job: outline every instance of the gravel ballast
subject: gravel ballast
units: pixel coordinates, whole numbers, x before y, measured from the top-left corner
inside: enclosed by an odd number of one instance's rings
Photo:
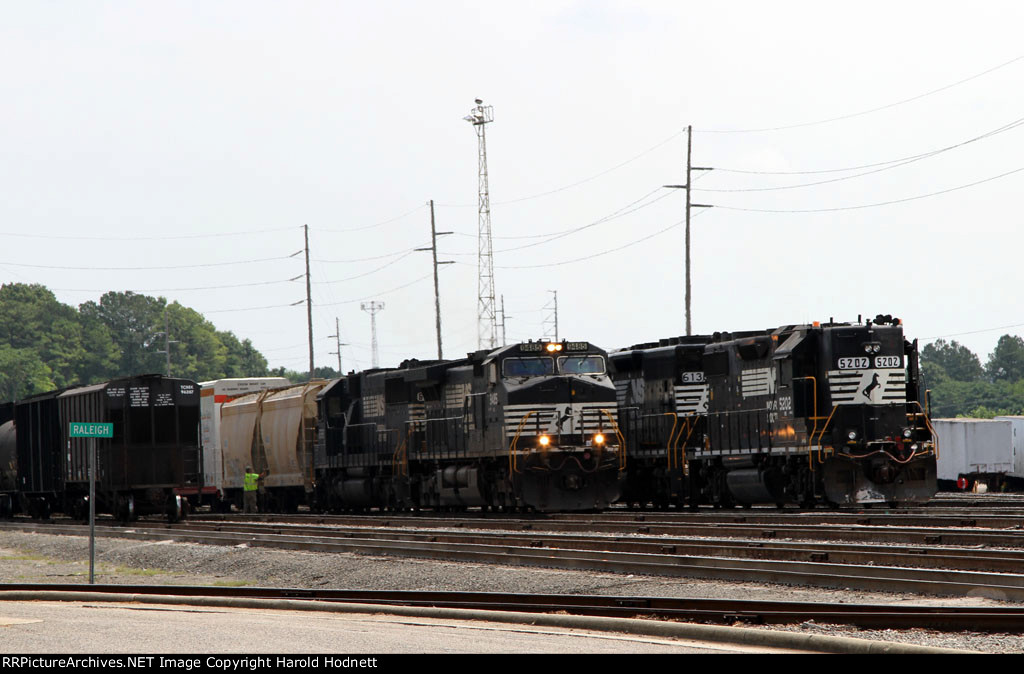
[[[96,540],[96,583],[109,584],[183,585],[241,585],[261,587],[328,588],[332,589],[466,591],[708,598],[731,598],[832,603],[999,606],[1002,602],[981,598],[940,598],[678,578],[623,575],[609,573],[516,567],[336,553],[296,552],[238,546],[230,547],[158,541],[149,542],[103,537]],[[88,583],[88,541],[86,537],[0,532],[0,583]],[[852,627],[808,623],[788,627],[770,626],[774,629],[996,653],[1024,653],[1024,634],[947,633],[924,630],[859,630]]]

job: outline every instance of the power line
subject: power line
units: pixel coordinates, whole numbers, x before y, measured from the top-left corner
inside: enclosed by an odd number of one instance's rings
[[[715,170],[736,173],[770,175],[803,175],[821,173],[831,173],[879,167],[875,170],[849,176],[809,183],[765,188],[725,189],[694,188],[698,191],[713,192],[735,192],[780,190],[811,186],[851,179],[902,166],[914,162],[939,155],[946,152],[1018,127],[1024,124],[1024,118],[1020,118],[1015,121],[976,137],[932,151],[889,161],[842,169],[831,169],[816,171],[786,172],[750,171],[715,168]]]
[[[341,233],[345,233],[368,230],[383,226],[397,221],[409,216],[423,208],[425,208],[426,204],[422,204],[400,215],[394,217],[374,224],[350,228],[334,229],[316,228],[316,231],[322,232]]]
[[[630,203],[590,223],[553,233],[538,235],[532,235],[528,237],[503,237],[507,238],[543,238],[545,240],[519,246],[497,250],[496,253],[511,252],[544,244],[596,226],[615,219],[638,211],[648,207],[674,194],[670,191],[647,203],[634,208],[630,208],[664,188],[658,187]],[[446,255],[463,256],[471,255],[471,253],[445,253]]]
[[[625,249],[648,240],[686,223],[685,219],[677,222],[663,229],[641,238],[637,239],[618,247],[606,250],[584,257],[552,263],[533,265],[499,266],[500,269],[531,269],[565,265],[592,259]],[[702,211],[690,217],[692,221],[708,211]]]
[[[335,306],[347,304],[352,304],[364,301],[383,295],[389,294],[408,287],[432,277],[431,273],[385,291],[373,293],[357,299],[333,302],[333,303],[318,305],[319,306]]]
[[[921,342],[928,342],[949,337],[977,334],[994,331],[1015,328],[1024,327],[1024,323],[1009,325],[981,329],[932,337],[920,338]]]
[[[289,279],[285,279],[274,281],[267,281],[237,284],[229,284],[210,286],[179,288],[168,288],[128,289],[127,292],[141,293],[148,292],[177,292],[207,290],[220,290],[225,289],[280,284],[293,282],[303,277],[301,275]],[[100,289],[66,288],[51,288],[51,290],[61,292],[107,292],[110,288]]]
[[[44,269],[75,270],[100,271],[139,271],[200,268],[227,266],[283,260],[287,260],[293,256],[276,257],[246,260],[216,263],[195,264],[189,265],[159,266],[125,267],[100,267],[57,265],[38,265],[8,262],[0,262],[0,265]]]
[[[201,314],[238,312],[282,308],[298,306],[305,303],[305,299],[300,301],[286,304],[269,305],[254,307],[247,307],[226,309],[208,310],[200,312]]]
[[[127,236],[123,235],[109,236],[87,236],[43,234],[35,234],[20,232],[0,232],[1,236],[55,240],[84,240],[107,241],[146,241],[169,240],[198,239],[237,236],[249,236],[255,234],[280,232],[294,230],[293,226],[269,229],[257,230],[252,229],[234,232],[225,232],[189,235],[159,236]]]
[[[868,208],[902,203],[926,198],[965,189],[1002,178],[1019,172],[1024,171],[1024,166],[1010,171],[974,182],[926,194],[894,200],[850,206],[813,209],[767,209],[747,208],[717,204],[715,204],[715,208],[738,211],[773,213],[805,213],[828,212],[863,209]]]
[[[337,260],[317,259],[313,259],[314,262],[331,264],[340,263],[346,263],[344,264],[368,261],[373,261],[398,256],[415,250],[415,248],[407,248],[402,250],[386,254],[361,258],[343,259]]]
[[[922,94],[870,109],[844,115],[808,122],[772,127],[744,129],[700,129],[705,133],[750,133],[785,130],[829,123],[848,119],[881,111],[924,98],[968,82],[1001,69],[1023,59],[1024,55],[1021,55],[994,67],[966,78]]]
[[[414,249],[407,252],[400,257],[374,269],[360,274],[332,281],[317,281],[318,284],[331,284],[344,282],[366,277],[400,262],[411,255],[416,251]]]
[[[554,189],[508,200],[491,202],[496,205],[507,205],[543,197],[573,188],[591,181],[610,173],[631,163],[668,143],[687,131],[685,127],[665,139],[627,160],[589,177]],[[477,204],[466,203],[460,204],[444,204],[438,203],[437,206],[456,208],[462,208],[476,206]],[[515,238],[513,237],[494,237],[498,238]]]
[[[648,207],[672,195],[672,191],[666,191],[666,193],[647,203],[628,210],[624,210],[653,194],[663,188],[657,188],[640,199],[635,201],[619,210],[588,224],[551,236],[544,240],[510,248],[503,249],[496,251],[500,253],[516,251],[548,243],[568,236],[638,211]]]

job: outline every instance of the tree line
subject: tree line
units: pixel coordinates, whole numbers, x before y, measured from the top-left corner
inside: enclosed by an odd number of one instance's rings
[[[97,383],[122,376],[167,372],[166,350],[170,350],[171,376],[200,381],[231,377],[264,376],[271,373],[266,360],[248,339],[240,339],[229,331],[219,331],[197,311],[167,299],[128,292],[108,292],[97,301],[89,301],[75,307],[60,303],[44,285],[12,283],[0,286],[0,401],[17,400],[33,394],[70,386]],[[273,374],[295,375],[280,368]]]
[[[984,365],[971,350],[955,341],[937,340],[924,346],[920,351],[921,370],[925,388],[931,391],[931,412],[933,417],[965,417],[988,418],[999,415],[1024,415],[1024,338],[1009,334],[1001,336],[995,348]]]

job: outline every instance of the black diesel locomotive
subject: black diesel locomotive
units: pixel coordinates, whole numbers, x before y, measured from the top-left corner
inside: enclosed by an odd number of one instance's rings
[[[602,509],[618,499],[625,463],[623,439],[617,428],[615,388],[607,371],[607,353],[586,342],[549,342],[537,341],[476,352],[465,359],[449,361],[407,361],[398,368],[371,370],[332,381],[318,396],[320,432],[314,455],[317,505],[330,510],[371,508],[459,508],[469,506],[506,509],[585,510]]]
[[[936,439],[922,404],[916,342],[905,341],[900,320],[878,315],[874,321],[787,326],[775,330],[683,338],[639,346],[613,354],[620,407],[620,425],[630,442],[625,499],[631,503],[745,505],[764,503],[828,504],[917,503],[927,501],[936,491]]]
[[[0,486],[0,517],[22,512],[45,519],[53,510],[81,518],[88,514],[89,474],[89,442],[95,442],[97,458],[96,512],[111,513],[126,521],[143,514],[165,513],[173,522],[187,513],[187,499],[198,493],[200,479],[199,388],[195,382],[152,375],[141,375],[89,386],[53,391],[2,406],[10,412],[0,414],[10,419],[0,430]],[[92,439],[70,437],[71,422],[113,423],[113,438]]]

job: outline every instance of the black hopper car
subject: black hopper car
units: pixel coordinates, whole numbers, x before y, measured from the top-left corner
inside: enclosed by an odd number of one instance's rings
[[[406,361],[398,368],[354,373],[330,383],[318,395],[319,432],[314,457],[317,507],[331,511],[373,508],[421,508],[455,509],[470,506],[505,510],[530,509],[545,511],[602,509],[618,499],[625,466],[624,441],[617,428],[615,389],[608,372],[607,353],[586,342],[550,342],[536,341],[476,352],[464,359],[448,361]]]
[[[917,343],[905,341],[900,320],[878,315],[874,321],[785,326],[774,330],[671,339],[655,344],[643,344],[612,354],[619,400],[620,427],[628,440],[628,468],[623,500],[632,504],[748,506],[754,504],[845,505],[922,503],[936,493],[936,439],[922,402]]]
[[[96,512],[113,514],[126,521],[145,514],[164,513],[173,521],[186,516],[189,500],[198,494],[200,485],[199,388],[195,382],[156,375],[144,375],[113,380],[100,384],[48,392],[0,406],[0,420],[7,421],[0,428],[0,517],[23,512],[42,519],[57,511],[82,519],[88,515],[89,473],[89,442],[97,443]],[[70,438],[71,422],[113,423],[113,438]]]

